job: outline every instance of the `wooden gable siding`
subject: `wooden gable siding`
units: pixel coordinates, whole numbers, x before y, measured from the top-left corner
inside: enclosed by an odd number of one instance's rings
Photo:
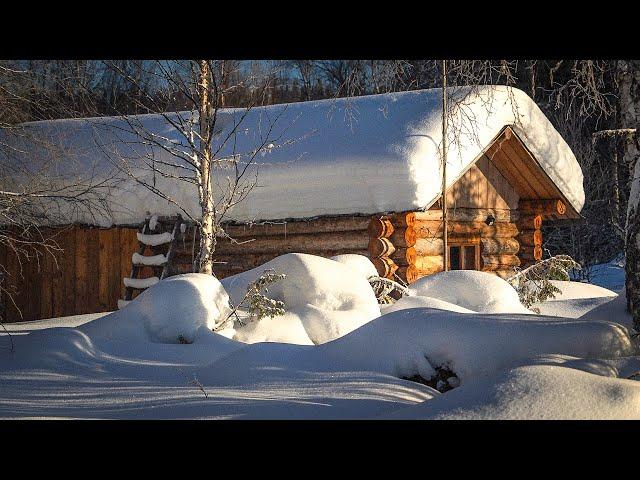
[[[9,322],[34,320],[46,318],[117,310],[117,299],[122,297],[124,290],[122,278],[129,275],[131,266],[131,256],[138,246],[135,228],[116,227],[108,229],[93,228],[82,226],[72,226],[55,231],[55,239],[61,250],[54,257],[48,254],[41,257],[39,263],[35,261],[23,262],[22,269],[14,253],[0,246],[0,257],[7,269],[6,286],[14,292],[15,307],[5,292],[2,296],[2,316]]]
[[[494,163],[484,154],[447,192],[447,204],[450,209],[461,208],[474,208],[493,209],[516,210],[518,203],[519,197],[515,189]]]
[[[510,127],[506,127],[486,151],[486,155],[513,188],[521,199],[562,199],[567,206],[566,218],[579,218],[580,216],[548,175],[542,168],[518,136]]]

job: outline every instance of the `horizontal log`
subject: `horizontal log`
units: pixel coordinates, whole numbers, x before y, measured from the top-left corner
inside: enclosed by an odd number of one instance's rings
[[[368,231],[370,238],[387,238],[392,235],[394,231],[394,227],[389,219],[385,217],[379,218],[373,217],[368,226]]]
[[[486,255],[505,254],[516,254],[519,252],[520,246],[519,242],[513,238],[481,238],[482,248],[482,253]]]
[[[396,230],[398,228],[402,229],[410,227],[414,224],[416,217],[415,212],[399,212],[388,217]]]
[[[534,214],[532,215],[525,215],[520,218],[517,223],[519,229],[522,230],[541,229],[543,219],[541,214]]]
[[[414,248],[417,255],[425,256],[436,255],[443,255],[444,247],[442,238],[431,238],[427,239],[423,238],[417,238]]]
[[[264,222],[260,224],[223,224],[224,231],[233,238],[237,238],[288,235],[293,234],[323,233],[342,232],[360,230],[367,230],[372,216],[329,216],[308,220],[273,222],[274,223]]]
[[[419,271],[430,271],[428,272],[442,271],[444,267],[444,260],[443,256],[417,256],[414,263],[415,268]]]
[[[541,247],[537,246],[533,247],[523,246],[519,254],[520,260],[521,258],[522,263],[529,262],[537,262],[541,260],[543,255],[543,251]]]
[[[505,222],[497,222],[491,226],[483,222],[450,222],[447,230],[449,235],[478,235],[482,237],[491,237],[502,238],[513,237],[518,234],[518,228],[515,223]],[[413,228],[418,238],[433,238],[442,236],[442,223],[437,221],[416,221]]]
[[[405,248],[414,246],[416,242],[417,237],[416,232],[413,227],[407,227],[403,229],[396,229],[389,239],[395,247],[403,247]]]
[[[255,268],[281,255],[280,253],[253,254],[235,255],[220,255],[217,251],[214,255],[214,271],[218,270],[237,269],[247,270]],[[317,251],[299,252],[329,258],[336,255],[347,254],[359,254],[364,256],[368,256],[368,250],[334,250],[330,251]],[[190,264],[190,257],[176,258],[176,263],[183,264]],[[183,262],[183,258],[188,261]]]
[[[372,258],[383,256],[388,256],[395,252],[396,249],[389,239],[385,238],[371,238],[369,242],[368,249],[369,256]]]
[[[398,270],[398,266],[390,259],[387,257],[381,257],[373,259],[372,258],[372,262],[376,268],[379,276],[387,278],[392,278],[394,273]]]
[[[320,234],[296,234],[284,236],[263,236],[250,239],[246,242],[234,243],[228,240],[219,240],[216,246],[216,252],[223,254],[267,253],[276,252],[280,254],[296,252],[340,250],[364,250],[368,249],[369,238],[366,231],[345,231]],[[191,247],[190,242],[186,242],[186,248],[179,244],[179,248],[190,251]]]
[[[496,255],[482,255],[483,264],[483,268],[494,270],[498,270],[502,267],[511,267],[520,266],[521,262],[520,258],[516,255],[512,254],[500,254]]]
[[[566,214],[566,205],[561,199],[520,199],[518,206],[519,210],[523,213],[530,214],[541,214],[542,216],[555,215],[559,215],[561,216]]]
[[[399,267],[396,273],[399,277],[405,281],[410,284],[413,283],[420,278],[429,275],[442,271],[442,268],[435,268],[431,270],[421,270],[417,269],[413,264],[405,267]]]
[[[520,218],[518,210],[500,209],[486,209],[464,208],[451,208],[447,209],[447,216],[449,221],[459,221],[468,222],[479,221],[484,222],[490,215],[494,217],[496,222],[514,222]],[[442,209],[435,209],[433,210],[421,211],[415,212],[415,221],[442,221]]]
[[[526,246],[541,246],[543,238],[541,230],[527,230],[520,232],[517,238],[521,245]]]
[[[417,257],[417,253],[415,247],[410,247],[406,248],[398,248],[394,253],[388,256],[399,266],[407,266],[415,263]]]

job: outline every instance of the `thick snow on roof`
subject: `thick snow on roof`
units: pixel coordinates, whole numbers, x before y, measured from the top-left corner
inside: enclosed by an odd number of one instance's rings
[[[434,89],[260,107],[247,112],[244,108],[220,110],[217,126],[219,143],[236,126],[235,132],[216,154],[215,158],[237,158],[241,164],[251,158],[248,153],[263,147],[254,158],[245,179],[257,178],[257,185],[244,201],[232,208],[228,218],[243,221],[407,210],[428,207],[437,200],[440,190],[440,149],[442,137],[441,90]],[[464,89],[451,90],[447,177],[450,186],[458,179],[505,126],[511,126],[574,208],[579,212],[584,204],[583,177],[580,167],[569,147],[535,103],[521,90],[500,86],[488,86],[472,90]],[[150,182],[195,216],[199,212],[197,189],[195,185],[152,174],[144,163],[161,162],[181,163],[161,148],[141,145],[122,117],[35,122],[27,125],[35,134],[44,133],[62,145],[66,156],[75,159],[74,164],[105,174],[125,157],[137,174]],[[143,220],[147,212],[166,215],[178,212],[177,207],[124,175],[118,191],[111,199],[112,217],[101,220],[102,224],[126,224]],[[175,144],[187,144],[160,114],[130,117],[132,122]],[[214,182],[223,186],[230,171],[228,166],[216,169]],[[189,113],[177,113],[172,118],[189,121]],[[172,173],[183,171],[174,167]],[[76,219],[92,223],[91,219]]]

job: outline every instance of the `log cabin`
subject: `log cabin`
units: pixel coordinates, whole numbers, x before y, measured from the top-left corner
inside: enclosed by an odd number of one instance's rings
[[[446,199],[442,200],[442,91],[437,89],[243,109],[226,109],[219,111],[220,139],[233,130],[233,148],[224,143],[218,150],[219,159],[241,158],[252,151],[250,168],[258,182],[245,200],[231,210],[223,226],[231,239],[219,237],[215,253],[214,273],[221,278],[254,268],[283,253],[300,252],[328,257],[349,252],[369,256],[381,276],[411,282],[444,269],[443,208],[446,204],[449,269],[479,269],[505,278],[543,257],[541,225],[548,222],[579,219],[584,200],[582,170],[568,145],[533,101],[522,91],[497,85],[471,89],[450,89]],[[199,208],[196,187],[162,175],[154,176],[153,183],[175,201],[169,203],[127,176],[118,177],[118,187],[109,195],[110,211],[102,216],[73,210],[65,225],[49,225],[61,249],[55,257],[45,255],[39,264],[27,263],[22,269],[12,252],[0,248],[0,263],[6,267],[8,283],[16,290],[15,305],[3,296],[3,316],[8,322],[114,310],[162,277],[191,271],[199,239],[196,226],[183,215],[186,210],[196,217]],[[52,155],[52,143],[68,164],[113,177],[122,171],[112,168],[124,157],[143,175],[150,175],[149,159],[157,163],[167,153],[124,131],[122,117],[34,122],[25,126],[35,136],[50,139],[45,155]],[[160,115],[141,115],[129,118],[125,125],[140,125],[174,142],[182,141]],[[229,174],[222,167],[214,172],[214,181]],[[32,157],[44,154],[36,149],[21,149]],[[167,242],[149,241],[164,235]]]

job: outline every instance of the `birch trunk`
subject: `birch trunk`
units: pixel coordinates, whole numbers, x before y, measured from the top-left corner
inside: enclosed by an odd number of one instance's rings
[[[624,148],[623,161],[628,167],[631,174],[631,189],[627,212],[625,249],[626,259],[626,270],[625,281],[628,311],[633,315],[635,328],[640,331],[640,163],[638,159],[640,155],[639,136],[636,129],[636,134],[626,135],[624,139]],[[621,128],[640,129],[640,61],[619,61],[619,88]]]
[[[199,158],[200,162],[198,174],[198,187],[201,210],[200,233],[200,245],[196,268],[199,273],[208,274],[213,274],[213,254],[216,240],[215,229],[213,194],[211,190],[211,131],[210,133],[212,108],[210,94],[210,68],[206,59],[199,62],[198,90],[200,103],[199,108]]]

